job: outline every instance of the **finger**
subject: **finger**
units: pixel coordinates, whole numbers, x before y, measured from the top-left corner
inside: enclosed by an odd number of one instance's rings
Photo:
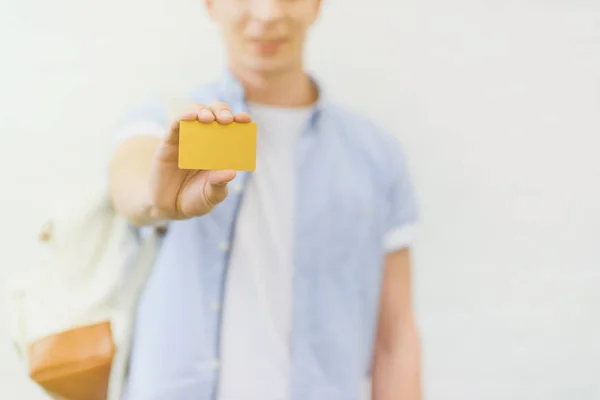
[[[246,113],[239,113],[234,116],[234,121],[240,123],[248,123],[252,122],[252,119],[250,115]]]
[[[232,123],[234,119],[233,114],[229,106],[224,103],[220,102],[214,102],[209,105],[210,109],[213,113],[216,118],[217,122],[221,124],[228,124]]]
[[[171,124],[169,130],[166,140],[166,143],[176,145],[179,141],[179,125],[180,121],[192,121],[197,120],[202,109],[207,109],[206,105],[194,103],[196,104],[189,105],[186,109],[179,117],[174,119]]]
[[[215,121],[215,115],[207,108],[203,108],[199,111],[198,116],[198,120],[203,123],[211,123]]]
[[[236,175],[235,171],[229,170],[225,170],[223,171],[211,171],[209,175],[208,180],[204,187],[204,192],[205,200],[210,206],[215,206],[223,201],[227,197],[228,191],[227,183],[231,181]]]
[[[208,181],[211,185],[220,186],[224,186],[235,178],[237,172],[233,170],[214,170],[209,173]]]

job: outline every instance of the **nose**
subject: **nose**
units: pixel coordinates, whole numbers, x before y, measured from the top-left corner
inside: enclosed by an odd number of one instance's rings
[[[281,4],[281,0],[252,0],[250,10],[251,14],[255,19],[266,22],[276,20],[282,17],[283,13]]]

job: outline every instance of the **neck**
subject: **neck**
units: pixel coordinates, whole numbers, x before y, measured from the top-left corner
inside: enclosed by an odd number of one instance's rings
[[[275,106],[288,107],[300,107],[310,105],[314,103],[318,97],[318,93],[317,89],[310,78],[300,65],[299,67],[275,73],[262,73],[231,65],[230,67],[231,71],[241,83],[244,88],[246,100],[252,102]]]

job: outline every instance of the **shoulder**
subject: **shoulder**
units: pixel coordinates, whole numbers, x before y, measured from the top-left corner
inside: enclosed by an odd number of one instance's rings
[[[172,120],[184,111],[185,107],[192,103],[208,103],[217,99],[218,95],[218,91],[215,83],[198,84],[193,90],[183,94],[174,92],[168,93],[152,94],[128,108],[117,119],[113,138],[114,146],[133,136],[155,136],[160,137],[165,134],[167,128]]]
[[[218,95],[217,85],[213,82],[196,85],[193,89],[185,93],[178,93],[174,92],[166,93],[155,93],[146,97],[129,108],[123,113],[120,120],[120,124],[127,124],[132,122],[151,121],[160,124],[164,126],[189,103],[208,103],[215,100]]]

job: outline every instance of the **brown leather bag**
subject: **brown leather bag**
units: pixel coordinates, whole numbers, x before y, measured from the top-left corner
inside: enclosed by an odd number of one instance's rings
[[[70,400],[107,400],[112,363],[116,352],[116,347],[113,340],[110,321],[106,321],[97,324],[80,327],[41,339],[30,344],[28,356],[29,360],[30,377],[49,393]]]

